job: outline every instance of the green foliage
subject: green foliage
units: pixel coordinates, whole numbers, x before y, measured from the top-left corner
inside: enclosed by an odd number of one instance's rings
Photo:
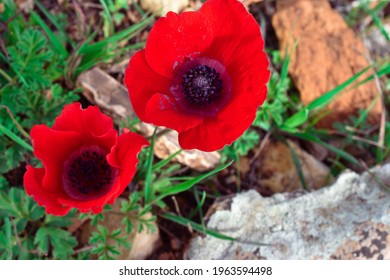
[[[35,258],[48,257],[53,253],[52,257],[56,259],[66,259],[73,253],[73,249],[77,243],[76,239],[69,232],[62,228],[71,225],[70,215],[67,217],[55,217],[51,215],[44,215],[44,209],[36,204],[32,197],[27,195],[23,189],[12,187],[8,192],[0,191],[0,219],[3,223],[0,233],[0,258],[5,259],[11,258],[14,259],[31,259]]]
[[[122,235],[121,237],[122,230],[118,229],[111,231],[101,225],[97,225],[97,231],[93,232],[93,233],[90,239],[90,244],[95,246],[91,252],[95,254],[99,255],[99,259],[103,259],[107,260],[111,259],[115,259],[115,255],[119,255],[118,247],[124,246],[129,249],[130,245],[127,241],[127,237]]]
[[[234,161],[238,161],[240,156],[244,156],[248,154],[248,152],[259,144],[259,140],[260,138],[259,134],[255,131],[249,129],[249,130],[245,131],[244,134],[229,146],[227,146],[221,151],[222,155],[222,161],[225,162],[229,160],[229,159],[233,159]]]
[[[54,226],[42,225],[38,230],[35,235],[34,244],[36,245],[40,255],[48,256],[49,252],[49,247],[51,244],[54,259],[66,259],[73,254],[73,248],[77,245],[77,241],[75,237],[71,235],[71,233],[66,230]]]
[[[0,191],[0,218],[9,217],[13,217],[18,228],[18,232],[23,231],[28,221],[36,221],[43,217],[44,211],[40,206],[38,206],[32,198],[26,194],[24,190],[19,188],[13,187],[8,192]]]
[[[142,208],[141,205],[141,200],[142,198],[140,192],[133,192],[130,196],[128,201],[122,201],[121,211],[124,215],[121,223],[126,226],[126,233],[129,234],[134,228],[134,222],[138,225],[137,231],[140,232],[146,230],[149,232],[155,232],[156,230],[154,223],[156,221],[156,217],[150,214],[152,210],[150,205]]]
[[[18,166],[29,148],[25,145],[16,145],[18,141],[11,137],[10,133],[18,136],[20,133],[5,108],[9,111],[22,128],[28,131],[34,124],[41,123],[51,124],[64,105],[78,99],[73,91],[66,91],[60,84],[55,82],[63,74],[65,62],[59,56],[57,52],[53,50],[42,30],[31,21],[29,22],[20,16],[13,17],[17,7],[10,1],[5,1],[5,12],[0,15],[1,22],[8,22],[9,29],[2,38],[6,47],[6,52],[0,54],[0,65],[3,70],[0,74],[0,82],[2,86],[0,90],[0,102],[2,106],[0,112],[0,126],[4,128],[0,132],[0,172],[6,172]]]
[[[101,14],[104,21],[103,26],[103,30],[106,38],[107,37],[109,36],[113,33],[115,25],[119,25],[125,17],[125,14],[120,11],[121,10],[125,11],[129,9],[128,1],[126,0],[100,0],[100,2],[103,8],[103,12]]]
[[[375,3],[371,0],[359,0],[357,3],[347,15],[346,18],[347,24],[351,26],[357,25],[360,22],[368,15],[371,17],[373,23],[378,29],[386,40],[390,42],[390,36],[387,31],[381,18],[381,14],[383,14],[385,9],[388,5],[388,0],[377,0]]]

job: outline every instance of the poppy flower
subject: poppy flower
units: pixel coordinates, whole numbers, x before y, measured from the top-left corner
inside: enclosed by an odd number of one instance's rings
[[[172,12],[157,20],[151,31],[144,50],[137,52],[131,59],[125,73],[124,81],[128,89],[131,102],[135,112],[142,121],[174,129],[179,133],[178,140],[182,148],[212,151],[220,149],[236,140],[252,123],[256,115],[257,108],[264,102],[267,94],[266,84],[269,78],[268,61],[263,49],[264,44],[258,23],[238,0],[208,0],[199,11],[184,12],[178,15]]]
[[[106,203],[112,204],[117,197],[121,194],[132,179],[136,171],[136,166],[138,162],[137,156],[143,146],[147,146],[148,142],[141,136],[135,133],[128,132],[118,136],[111,118],[101,113],[98,107],[91,106],[83,110],[78,102],[70,105],[65,106],[60,116],[56,118],[54,125],[50,128],[45,125],[34,125],[31,131],[31,137],[35,156],[42,161],[43,168],[35,168],[27,165],[27,170],[24,176],[24,184],[27,194],[33,197],[40,206],[45,206],[48,214],[63,216],[67,214],[71,208],[77,208],[81,212],[100,213]]]

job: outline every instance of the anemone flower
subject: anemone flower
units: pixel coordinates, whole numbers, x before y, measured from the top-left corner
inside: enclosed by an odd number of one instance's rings
[[[179,143],[183,149],[197,149],[205,151],[215,151],[231,143],[244,133],[254,120],[258,108],[265,100],[267,93],[266,85],[269,79],[268,61],[263,49],[264,44],[258,23],[238,0],[208,0],[199,11],[184,12],[178,15],[172,12],[157,20],[151,31],[144,50],[139,51],[132,57],[126,70],[124,81],[128,91],[135,112],[142,121],[177,130]]]
[[[83,110],[78,102],[66,106],[51,128],[45,125],[34,125],[31,131],[31,137],[35,155],[42,161],[43,168],[35,168],[27,165],[27,171],[24,176],[24,184],[26,192],[36,200],[38,204],[45,207],[48,214],[63,216],[67,214],[71,208],[77,208],[81,212],[100,213],[106,203],[112,204],[117,197],[121,194],[132,179],[136,171],[136,166],[138,162],[137,156],[143,146],[147,146],[148,142],[140,135],[128,132],[118,136],[111,118],[101,113],[97,106],[91,106]]]

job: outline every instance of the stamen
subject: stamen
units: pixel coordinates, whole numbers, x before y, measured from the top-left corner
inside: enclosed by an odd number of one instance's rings
[[[187,72],[183,76],[182,83],[181,83],[185,97],[190,103],[197,104],[205,104],[210,103],[219,98],[222,88],[223,83],[219,73],[214,69],[209,66],[205,65],[198,65]]]
[[[118,170],[109,165],[106,159],[107,152],[103,149],[97,146],[87,146],[89,147],[84,147],[70,155],[64,165],[63,182],[64,191],[71,197],[78,200],[88,200],[95,199],[104,195],[110,190],[118,174]]]

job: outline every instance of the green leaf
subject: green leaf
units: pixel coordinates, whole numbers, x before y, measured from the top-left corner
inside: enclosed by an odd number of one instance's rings
[[[53,245],[53,257],[56,259],[66,259],[73,253],[73,249],[77,244],[76,238],[72,236],[70,232],[67,231],[60,228],[53,227],[47,226],[39,228],[37,232],[34,240],[34,244],[36,244],[38,249],[45,255],[48,255],[49,251],[49,244]]]
[[[172,188],[168,189],[163,193],[158,196],[151,204],[161,200],[166,197],[172,195],[188,190],[193,186],[201,181],[214,174],[222,170],[223,170],[229,166],[234,162],[232,161],[228,163],[220,166],[213,170],[205,174],[196,177],[192,179],[172,187]]]
[[[199,232],[208,234],[209,235],[215,237],[219,239],[233,241],[237,241],[237,239],[220,233],[206,228],[194,222],[183,217],[178,216],[170,213],[165,213],[161,216],[164,218],[172,221],[184,226],[188,226],[189,225],[195,230]]]
[[[307,109],[311,111],[315,109],[322,109],[330,103],[332,102],[334,97],[343,90],[345,89],[354,82],[371,67],[367,67],[356,74],[345,82],[338,86],[332,90],[322,95],[310,103],[306,108]]]
[[[34,200],[26,194],[24,190],[14,187],[7,193],[0,191],[0,216],[11,216],[17,218],[25,218],[31,221],[35,221],[39,219],[44,215],[44,211],[42,207],[38,206]]]
[[[309,110],[305,108],[304,108],[290,117],[285,121],[281,127],[295,128],[306,122],[308,119],[309,114]]]
[[[103,8],[103,17],[105,21],[104,24],[106,28],[104,28],[104,32],[106,37],[109,36],[114,33],[114,25],[113,20],[112,20],[110,11],[105,1],[106,0],[99,0],[100,3]]]
[[[165,159],[161,160],[157,163],[153,165],[152,171],[155,172],[157,172],[165,166],[175,157],[181,153],[184,150],[180,149],[178,151],[172,154],[168,157]]]
[[[306,132],[307,133],[297,133],[293,135],[299,138],[317,143],[327,148],[335,153],[340,157],[348,161],[353,164],[355,164],[361,167],[361,163],[354,157],[348,153],[327,143],[323,141],[317,137]]]
[[[52,46],[55,52],[59,54],[62,58],[66,58],[70,55],[69,54],[66,49],[57,37],[46,24],[38,14],[33,11],[31,11],[31,16],[41,27],[44,30],[47,35]]]
[[[1,132],[8,136],[10,139],[24,148],[32,152],[33,152],[33,147],[28,143],[24,140],[8,129],[2,125],[0,123],[0,132]]]
[[[14,241],[12,235],[12,226],[10,221],[8,217],[7,217],[3,219],[3,226],[0,230],[0,258],[3,259],[8,259],[8,260],[12,259],[13,247],[13,243]]]
[[[390,37],[386,29],[381,20],[375,12],[369,8],[370,7],[366,4],[364,7],[367,13],[369,13],[373,20],[373,21],[378,28],[379,30],[388,42],[390,42]],[[381,3],[383,7],[383,3],[385,3],[385,1],[384,1]],[[380,6],[379,4],[378,6]]]
[[[301,164],[299,159],[298,156],[295,151],[288,143],[289,142],[285,142],[289,148],[293,161],[294,164],[297,170],[298,175],[300,180],[303,187],[303,189],[307,190],[307,186],[305,178],[303,174],[303,172]]]

